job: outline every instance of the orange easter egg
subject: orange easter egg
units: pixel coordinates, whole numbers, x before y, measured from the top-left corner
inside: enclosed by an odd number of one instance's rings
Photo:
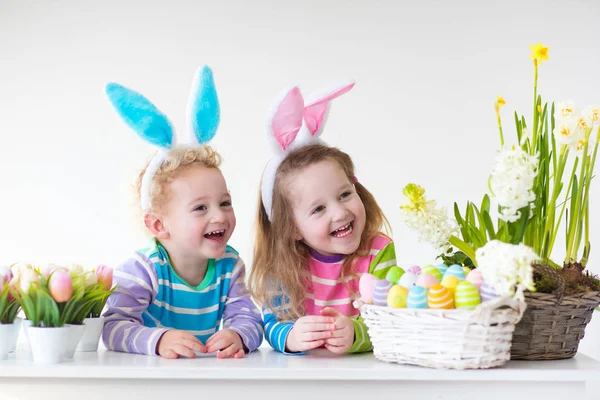
[[[446,288],[440,284],[436,284],[430,288],[428,295],[428,307],[434,309],[454,309],[454,298],[451,292]]]

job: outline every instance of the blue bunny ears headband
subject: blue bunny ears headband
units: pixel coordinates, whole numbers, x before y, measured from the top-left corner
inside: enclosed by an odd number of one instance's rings
[[[158,147],[158,151],[147,167],[142,179],[141,190],[141,206],[143,211],[150,209],[150,190],[152,181],[170,150],[176,147],[187,147],[198,148],[208,143],[215,136],[220,120],[220,110],[212,72],[208,66],[202,66],[196,71],[188,102],[186,113],[188,135],[177,143],[177,136],[168,118],[144,96],[117,83],[109,83],[106,87],[106,93],[109,100],[125,123],[147,142]]]

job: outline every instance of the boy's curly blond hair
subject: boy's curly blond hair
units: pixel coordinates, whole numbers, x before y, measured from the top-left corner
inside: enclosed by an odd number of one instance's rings
[[[198,148],[185,147],[181,148],[177,147],[171,149],[154,176],[151,184],[149,197],[150,209],[145,211],[160,212],[164,210],[164,206],[170,201],[171,195],[168,189],[168,184],[174,180],[183,171],[193,166],[203,166],[209,168],[219,168],[223,158],[211,146],[204,145]],[[137,210],[141,210],[141,191],[142,179],[150,161],[138,174],[134,187],[134,193]]]

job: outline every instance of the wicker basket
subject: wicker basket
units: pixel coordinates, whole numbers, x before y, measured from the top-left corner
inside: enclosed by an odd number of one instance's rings
[[[530,292],[525,293],[527,308],[521,320],[517,325],[513,337],[511,351],[511,359],[520,360],[552,360],[570,358],[577,353],[579,342],[583,338],[586,326],[591,319],[595,309],[600,303],[600,291],[590,292],[574,295],[564,296],[564,279],[552,268],[541,266],[535,266],[535,272],[550,275],[558,281],[559,286],[556,293],[550,294]]]
[[[435,368],[468,369],[488,368],[502,365],[510,359],[510,346],[515,325],[522,317],[526,304],[506,298],[502,298],[483,303],[473,310],[452,309],[448,310],[393,308],[365,304],[359,299],[355,304],[360,310],[368,329],[368,333],[373,344],[375,357],[382,361],[416,365]]]

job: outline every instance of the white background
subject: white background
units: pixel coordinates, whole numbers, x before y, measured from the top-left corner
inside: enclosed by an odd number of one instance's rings
[[[0,0],[0,212],[0,264],[18,261],[117,265],[145,240],[132,215],[128,186],[152,150],[120,121],[103,95],[104,84],[111,79],[143,92],[182,130],[185,106],[193,73],[202,62],[212,66],[222,107],[222,123],[214,144],[225,159],[223,170],[234,198],[238,226],[231,243],[250,264],[256,195],[263,166],[269,157],[263,130],[265,115],[271,101],[287,84],[298,84],[306,93],[349,76],[357,80],[354,90],[334,102],[323,138],[351,154],[357,166],[357,178],[373,192],[392,223],[400,265],[431,263],[436,255],[428,245],[418,243],[414,234],[401,225],[398,206],[404,202],[400,189],[411,181],[425,186],[429,197],[450,208],[456,200],[462,207],[468,199],[478,202],[486,189],[486,182],[499,141],[493,109],[495,95],[503,95],[508,103],[503,111],[506,138],[514,141],[513,110],[531,117],[533,72],[529,46],[540,41],[550,48],[550,60],[541,65],[539,91],[546,101],[572,99],[580,106],[600,102],[600,4],[596,1],[296,1],[36,1]],[[600,228],[598,207],[591,207],[592,271],[600,272]],[[600,359],[600,316],[595,316],[580,349]],[[600,198],[600,185],[596,181],[591,193],[593,204]],[[560,237],[554,255],[558,261],[565,255]]]

